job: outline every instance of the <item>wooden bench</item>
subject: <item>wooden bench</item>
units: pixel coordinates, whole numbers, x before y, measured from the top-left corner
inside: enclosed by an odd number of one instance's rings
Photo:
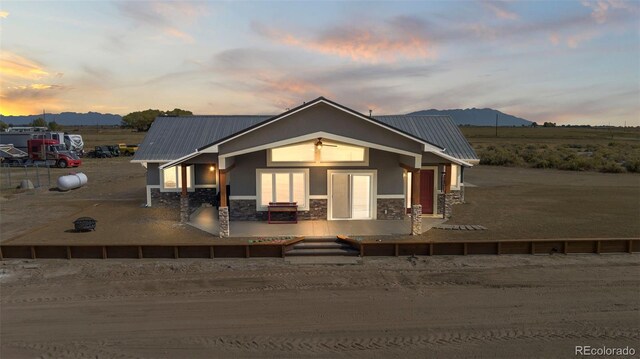
[[[270,202],[268,206],[268,224],[277,223],[297,223],[297,213],[298,209],[297,202]],[[288,212],[293,213],[293,219],[289,220],[272,220],[271,217],[272,212]]]

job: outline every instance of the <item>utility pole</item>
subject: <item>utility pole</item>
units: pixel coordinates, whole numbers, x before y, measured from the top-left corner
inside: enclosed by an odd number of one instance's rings
[[[495,136],[497,139],[498,135],[498,115],[496,112],[495,128]]]

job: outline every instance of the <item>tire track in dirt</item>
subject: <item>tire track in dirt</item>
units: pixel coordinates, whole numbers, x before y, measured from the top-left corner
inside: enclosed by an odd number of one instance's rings
[[[269,284],[265,285],[240,288],[220,288],[183,290],[178,291],[174,290],[160,292],[156,291],[142,291],[114,293],[112,287],[108,293],[103,293],[87,295],[61,296],[33,296],[26,298],[8,298],[4,297],[0,302],[4,305],[13,304],[36,304],[47,303],[87,301],[122,299],[132,299],[154,297],[194,297],[208,295],[282,291],[294,291],[349,288],[347,289],[369,288],[373,286],[380,288],[421,287],[462,286],[478,285],[479,282],[464,280],[466,281],[425,281],[415,282],[407,284],[398,281],[382,283],[374,280],[364,280],[357,282],[346,282],[340,281],[325,283],[310,284],[303,281],[298,281],[293,283],[281,284]]]
[[[10,304],[30,304],[67,302],[88,301],[120,299],[128,298],[133,299],[153,297],[195,297],[213,294],[230,294],[281,291],[290,291],[349,288],[351,289],[371,287],[371,283],[361,282],[356,285],[352,283],[332,283],[310,284],[306,283],[292,284],[276,284],[244,288],[227,288],[198,290],[166,291],[161,293],[149,291],[147,292],[134,292],[85,295],[69,296],[36,297],[9,299],[10,298],[3,298],[1,303],[5,305]],[[441,282],[415,283],[410,286],[430,287],[449,286],[467,286],[477,284],[470,282],[449,282],[443,281]],[[376,283],[375,285],[380,288],[388,287],[393,288],[403,287],[407,286],[406,284],[394,283],[388,283],[382,284]]]
[[[391,350],[406,351],[435,346],[455,346],[464,343],[476,343],[480,345],[498,342],[517,341],[541,341],[546,342],[566,340],[601,340],[620,339],[637,341],[640,337],[640,331],[631,329],[625,330],[616,328],[594,329],[583,331],[559,329],[504,329],[473,332],[436,332],[427,335],[349,338],[341,337],[319,338],[293,338],[281,336],[227,336],[214,338],[206,337],[193,337],[180,340],[180,344],[205,347],[210,349],[249,352],[289,352],[293,351],[318,354],[337,353],[343,353],[347,351],[364,351]]]
[[[326,281],[318,283],[310,283],[309,278],[318,279],[314,275],[318,272],[310,272],[311,277],[293,278],[288,278],[281,282],[263,283],[241,287],[230,287],[225,283],[230,280],[236,283],[241,283],[249,279],[262,279],[260,275],[241,276],[207,277],[195,278],[187,277],[158,279],[153,281],[148,281],[143,278],[130,278],[126,280],[109,281],[108,291],[101,293],[67,296],[31,296],[23,298],[4,295],[0,300],[3,305],[18,304],[33,304],[107,300],[120,299],[133,299],[153,297],[184,297],[189,298],[219,294],[236,294],[262,292],[348,289],[353,290],[364,288],[396,289],[401,288],[422,292],[430,288],[448,286],[482,287],[489,289],[510,289],[523,290],[539,288],[543,285],[531,284],[503,283],[491,281],[466,279],[461,275],[454,275],[450,274],[440,280],[434,280],[429,276],[417,276],[411,277],[402,272],[389,271],[376,277],[355,276],[351,272],[349,276],[339,277],[326,276]],[[608,283],[608,288],[629,286],[629,280],[621,280]],[[179,290],[167,289],[176,287],[168,283],[180,282],[184,285],[189,284],[193,287]],[[124,284],[136,285],[134,290],[112,286],[112,284]],[[137,283],[143,283],[145,289],[141,290]],[[5,290],[13,288],[18,286],[3,286]],[[569,289],[565,287],[558,288],[552,287],[556,290]],[[327,271],[328,275],[335,275],[335,272]],[[638,280],[631,280],[634,284]],[[39,292],[46,293],[46,289]],[[282,279],[276,275],[276,279]],[[263,276],[273,278],[275,276]]]
[[[71,359],[102,358],[125,359],[144,359],[144,357],[136,356],[124,352],[120,349],[114,348],[105,348],[104,343],[87,342],[54,343],[40,342],[36,343],[30,342],[16,342],[9,344],[13,347],[30,350],[40,353],[39,358],[48,359],[56,359],[60,358]]]

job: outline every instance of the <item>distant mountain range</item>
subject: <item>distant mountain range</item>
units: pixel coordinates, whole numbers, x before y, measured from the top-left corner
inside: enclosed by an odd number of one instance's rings
[[[498,115],[498,126],[530,126],[532,122],[525,119],[500,112],[500,111],[488,108],[480,109],[473,108],[469,109],[459,109],[439,110],[433,109],[418,111],[409,114],[412,115],[450,115],[457,125],[488,126],[495,126],[496,114]]]
[[[65,126],[76,126],[80,125],[93,126],[97,124],[103,126],[109,126],[120,125],[122,118],[120,115],[108,114],[104,114],[93,112],[84,113],[68,112],[63,112],[59,114],[53,114],[45,113],[44,119],[48,122],[54,121],[60,125]],[[23,126],[27,125],[36,119],[43,116],[41,113],[36,115],[8,116],[0,115],[0,119],[7,124],[12,124],[16,126]]]
[[[530,126],[532,122],[522,118],[503,113],[497,110],[487,108],[483,109],[470,108],[472,109],[459,109],[439,110],[433,109],[418,111],[409,114],[414,115],[448,115],[452,117],[456,124],[461,125],[484,126],[495,126],[496,113],[498,116],[498,126]],[[70,112],[65,112],[58,114],[45,113],[45,120],[48,122],[54,121],[63,126],[76,126],[80,125],[93,126],[97,124],[104,126],[116,126],[121,124],[122,118],[120,115],[108,114],[103,114],[95,112],[82,113]],[[12,124],[16,126],[23,126],[27,125],[37,118],[42,117],[42,113],[36,115],[14,116],[8,116],[0,115],[0,120],[8,124]]]

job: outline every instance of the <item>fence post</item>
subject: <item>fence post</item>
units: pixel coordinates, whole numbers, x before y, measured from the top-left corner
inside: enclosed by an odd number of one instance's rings
[[[35,165],[36,171],[36,179],[38,189],[40,187],[39,172],[39,168],[38,164]]]
[[[29,179],[27,169],[27,165],[24,165],[25,179],[27,180]]]
[[[5,164],[2,166],[6,169],[7,175],[7,179],[9,188],[11,188],[12,187],[11,182],[11,166],[9,164]]]

